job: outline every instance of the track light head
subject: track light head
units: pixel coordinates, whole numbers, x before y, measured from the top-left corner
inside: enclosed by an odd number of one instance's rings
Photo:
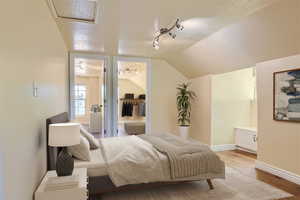
[[[184,29],[184,26],[180,24],[182,23],[178,22],[176,24],[176,28],[181,31]]]
[[[159,37],[156,37],[153,42],[153,46],[157,51],[159,48]]]

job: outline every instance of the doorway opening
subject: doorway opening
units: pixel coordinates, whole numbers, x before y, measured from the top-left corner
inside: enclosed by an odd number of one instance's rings
[[[114,123],[115,135],[118,136],[135,135],[144,134],[148,131],[150,126],[149,105],[149,94],[150,96],[149,81],[150,65],[148,60],[144,59],[140,59],[117,57],[114,63],[115,72],[114,77],[114,88],[113,86],[115,100],[114,105]]]
[[[98,138],[103,137],[134,135],[150,133],[150,93],[151,67],[149,59],[122,57],[116,57],[102,56],[93,54],[71,53],[70,56],[70,120],[81,123],[81,126]]]
[[[213,75],[211,85],[212,89],[212,93],[211,97],[212,101],[212,133],[211,142],[214,149],[225,145],[229,148],[234,148],[236,147],[241,150],[257,154],[257,106],[256,83],[256,72],[254,67],[251,67],[221,74]]]
[[[106,132],[105,116],[106,110],[105,102],[106,92],[106,73],[105,64],[106,60],[102,57],[82,55],[78,54],[71,55],[70,81],[70,92],[71,118],[72,120],[81,124],[83,128],[84,128],[98,138],[103,136]]]

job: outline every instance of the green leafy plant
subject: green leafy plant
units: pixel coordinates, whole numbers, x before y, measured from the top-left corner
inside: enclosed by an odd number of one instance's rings
[[[177,88],[178,92],[177,93],[177,106],[178,114],[177,118],[179,126],[190,126],[191,110],[191,101],[195,99],[196,97],[196,96],[195,92],[194,92],[189,89],[190,83],[181,83],[183,84],[179,84]]]

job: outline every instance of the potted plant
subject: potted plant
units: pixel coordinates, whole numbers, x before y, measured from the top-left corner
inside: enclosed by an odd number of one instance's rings
[[[189,89],[190,83],[181,83],[183,84],[179,84],[177,88],[178,92],[177,93],[177,107],[178,113],[177,117],[179,128],[180,136],[184,138],[187,138],[189,134],[189,129],[191,125],[190,123],[191,121],[191,101],[195,99],[197,97],[196,96],[195,92],[194,92]]]

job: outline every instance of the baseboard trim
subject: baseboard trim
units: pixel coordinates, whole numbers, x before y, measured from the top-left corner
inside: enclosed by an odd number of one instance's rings
[[[291,172],[287,171],[283,169],[278,168],[268,164],[261,161],[257,160],[255,164],[255,168],[256,168],[261,170],[272,174],[287,180],[289,181],[297,184],[300,185],[300,176]]]
[[[236,145],[234,144],[224,144],[220,145],[212,145],[211,148],[212,150],[217,152],[222,151],[234,150],[236,149]]]
[[[236,149],[242,151],[247,152],[252,154],[256,154],[257,156],[257,152],[252,150],[248,149],[242,147],[236,146]]]

